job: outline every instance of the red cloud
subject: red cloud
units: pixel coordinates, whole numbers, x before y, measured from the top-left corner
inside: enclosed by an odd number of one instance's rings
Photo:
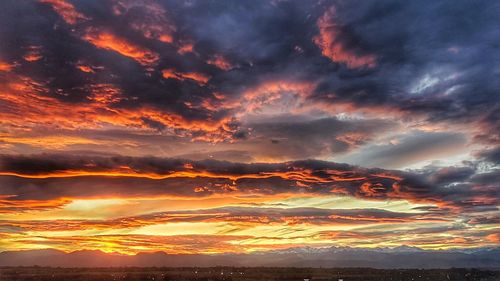
[[[64,0],[39,0],[39,2],[44,3],[51,5],[54,10],[63,18],[65,22],[71,25],[73,25],[77,23],[82,20],[87,19],[87,17],[80,13],[75,9],[74,5]]]
[[[133,59],[141,64],[145,66],[149,66],[155,64],[159,58],[158,54],[146,48],[137,45],[132,43],[127,40],[107,31],[102,31],[95,29],[89,29],[83,37],[83,39],[87,41],[97,47],[100,48],[114,51],[122,55]]]
[[[226,59],[221,55],[215,55],[215,56],[208,60],[207,62],[208,64],[213,65],[222,70],[227,71],[232,69],[233,67],[233,65]]]
[[[134,30],[142,33],[146,38],[158,40],[165,43],[172,43],[174,39],[174,34],[176,30],[175,26],[168,16],[166,10],[161,5],[154,1],[149,0],[143,1],[123,0],[121,1],[114,1],[113,12],[116,16],[122,16],[129,20],[129,26]]]
[[[164,69],[162,72],[163,77],[167,79],[173,79],[182,80],[189,79],[194,81],[201,85],[205,84],[210,80],[210,76],[197,72],[180,72],[173,69]]]
[[[331,7],[318,19],[317,24],[320,32],[313,40],[316,45],[321,48],[323,55],[335,62],[344,64],[349,68],[357,68],[366,67],[371,68],[376,66],[376,56],[369,54],[365,55],[361,55],[350,49],[340,40],[341,32],[341,27],[335,20],[335,8]]]

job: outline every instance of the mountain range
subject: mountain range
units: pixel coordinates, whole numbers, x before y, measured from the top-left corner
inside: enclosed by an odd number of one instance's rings
[[[214,255],[200,254],[168,254],[164,252],[142,253],[131,255],[84,250],[66,253],[62,251],[51,249],[16,251],[5,251],[0,253],[0,266],[40,266],[63,267],[123,267],[127,266],[144,267],[199,267],[222,266],[257,266],[280,267],[349,267],[394,268],[449,268],[453,267],[474,268],[489,268],[496,269],[500,268],[500,248],[482,248],[471,250],[423,250],[419,248],[403,246],[394,248],[362,248],[334,247],[317,249],[305,247],[282,250],[241,254],[218,254]]]

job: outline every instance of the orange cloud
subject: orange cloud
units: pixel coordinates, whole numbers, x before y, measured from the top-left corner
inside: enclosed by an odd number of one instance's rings
[[[197,82],[197,83],[202,85],[207,83],[210,79],[211,77],[207,75],[197,72],[180,72],[176,71],[173,69],[163,69],[162,72],[163,77],[167,79],[173,79],[182,80],[189,79]]]
[[[159,55],[152,51],[145,48],[132,43],[127,40],[107,31],[100,31],[96,29],[89,29],[83,37],[83,39],[87,41],[97,47],[100,48],[114,51],[122,55],[133,59],[139,63],[145,66],[150,66],[156,63],[159,59]]]
[[[215,55],[215,56],[207,61],[207,64],[213,65],[222,70],[227,71],[232,69],[233,67],[233,65],[226,59],[221,55]]]
[[[158,40],[165,43],[172,43],[176,28],[175,26],[168,16],[167,11],[159,4],[156,1],[146,0],[138,2],[133,0],[122,0],[118,1],[113,1],[113,13],[117,16],[122,16],[127,18],[130,27],[134,30],[142,33],[146,38]],[[132,11],[132,15],[128,14],[131,9]]]
[[[309,208],[295,208],[291,209],[246,207],[224,207],[222,208],[163,212],[152,213],[135,216],[96,220],[82,219],[38,220],[0,220],[0,226],[21,228],[31,231],[70,231],[94,229],[98,230],[129,229],[162,224],[188,223],[226,223],[237,226],[246,227],[256,227],[260,225],[287,226],[343,226],[365,224],[402,224],[414,222],[444,222],[448,221],[428,214],[419,214],[397,213],[385,211],[366,209],[358,209],[344,210]],[[23,202],[25,208],[31,211],[39,209],[28,203]],[[42,207],[59,207],[66,202],[62,201],[58,206],[55,202]]]
[[[181,165],[160,167],[147,169],[137,169],[138,163],[147,159],[143,158],[115,158],[113,161],[114,165],[103,164],[99,165],[96,161],[80,157],[78,161],[78,165],[51,171],[46,169],[41,172],[37,171],[27,172],[4,168],[0,171],[0,175],[10,175],[27,178],[60,178],[93,176],[116,177],[120,176],[127,177],[134,177],[152,179],[189,178],[197,178],[228,179],[232,181],[256,179],[274,179],[279,178],[290,181],[299,181],[306,187],[310,184],[333,184],[337,182],[357,182],[362,184],[361,191],[366,193],[367,189],[364,186],[372,187],[366,181],[373,177],[378,179],[378,175],[372,175],[361,169],[357,170],[350,170],[320,169],[321,174],[316,170],[294,165],[294,162],[283,163],[284,166],[279,166],[273,169],[273,164],[264,164],[267,168],[264,170],[252,172],[243,170],[235,170],[231,172],[226,172],[225,169],[219,170],[216,166],[209,168],[199,164],[195,161],[191,161],[185,162]],[[387,173],[382,176],[396,182],[403,179],[394,175],[391,179]],[[38,162],[35,158],[20,158],[20,160],[25,161],[29,160],[34,163]],[[237,190],[236,183],[233,183],[232,190]],[[248,168],[252,168],[252,164],[245,164]],[[105,161],[104,157],[101,161]]]
[[[162,34],[164,35],[159,36],[158,40],[159,40],[165,43],[171,43],[173,42],[173,38],[172,36],[167,34]]]
[[[193,53],[194,51],[194,46],[193,44],[188,42],[184,42],[183,44],[182,42],[178,49],[178,53],[182,55],[189,53]]]
[[[64,0],[39,0],[39,2],[44,3],[51,5],[55,12],[59,14],[67,24],[73,25],[79,22],[79,21],[87,19],[87,17],[80,13],[75,9],[74,5]]]
[[[311,82],[301,82],[281,80],[272,81],[272,80],[263,83],[253,88],[249,89],[242,94],[244,105],[243,109],[247,112],[254,112],[260,110],[265,106],[277,103],[288,95],[295,99],[295,105],[288,101],[282,103],[295,108],[290,108],[287,110],[292,110],[299,107],[313,91],[315,87],[315,83]],[[276,106],[272,107],[276,109]]]
[[[169,236],[151,235],[122,235],[118,234],[106,235],[84,236],[80,235],[56,236],[58,237],[44,236],[32,237],[27,235],[7,234],[3,240],[8,244],[10,249],[20,250],[44,247],[50,247],[67,252],[71,252],[77,250],[95,250],[110,253],[119,253],[129,255],[133,255],[142,252],[155,252],[162,251],[172,254],[191,254],[195,253],[204,254],[224,253],[227,252],[242,253],[253,248],[250,246],[240,245],[236,242],[250,238],[253,236],[231,235],[173,235]]]
[[[492,233],[494,234],[490,234],[486,236],[486,240],[494,243],[500,243],[500,234],[496,233]]]
[[[105,144],[106,142],[79,137],[67,136],[46,136],[48,135],[34,137],[28,136],[20,136],[19,134],[13,135],[7,134],[3,133],[5,134],[0,134],[0,142],[12,144],[24,144],[29,145],[35,147],[39,147],[47,149],[60,149],[68,146],[88,144],[99,145]],[[107,143],[112,144],[111,141]]]
[[[76,66],[78,67],[77,68],[81,71],[87,73],[93,73],[94,71],[91,66],[80,64]]]
[[[106,104],[115,103],[120,101],[123,99],[121,94],[121,90],[113,85],[109,84],[93,84],[95,85],[91,85],[91,91],[92,95],[87,99],[89,99],[96,102]]]
[[[23,56],[23,59],[29,62],[34,62],[39,60],[44,57],[41,54],[41,47],[39,46],[29,46],[27,53]]]
[[[357,54],[342,43],[339,38],[341,36],[340,31],[340,25],[335,22],[335,8],[331,7],[318,19],[317,24],[320,34],[313,38],[314,43],[321,48],[323,55],[335,62],[344,64],[349,68],[359,68],[366,67],[371,68],[376,66],[376,57],[370,54],[364,55]]]
[[[9,196],[0,195],[0,213],[7,214],[18,213],[28,211],[40,211],[56,209],[61,208],[71,202],[71,199],[63,198],[51,200],[10,200],[16,195],[7,195]]]
[[[70,104],[63,102],[48,95],[49,90],[43,82],[38,82],[27,77],[11,77],[10,81],[0,84],[0,99],[4,104],[4,109],[0,114],[3,122],[7,122],[11,126],[33,127],[40,126],[50,126],[72,130],[85,128],[90,129],[96,129],[111,125],[117,127],[148,131],[154,130],[144,123],[144,118],[157,122],[168,128],[177,129],[180,136],[193,136],[194,140],[214,142],[223,141],[230,138],[235,129],[228,125],[234,121],[230,116],[216,120],[207,119],[203,120],[189,120],[178,114],[162,111],[150,106],[143,106],[135,109],[119,108],[113,108],[109,106],[124,99],[119,88],[110,84],[97,84],[89,85],[90,94],[88,98],[91,102],[80,104],[71,104],[71,110],[67,110]],[[198,76],[187,75],[185,79],[191,79]],[[21,119],[18,112],[24,112]]]
[[[13,64],[9,64],[5,62],[1,61],[0,62],[0,71],[3,72],[9,72],[13,69],[14,65]]]
[[[338,194],[373,200],[401,199],[414,203],[431,205],[450,212],[458,212],[464,208],[477,205],[472,194],[458,201],[450,200],[438,189],[434,189],[426,182],[414,182],[411,174],[389,170],[367,169],[336,163],[294,162],[259,164],[231,164],[213,161],[208,168],[203,161],[191,161],[173,162],[169,159],[140,157],[135,158],[117,157],[110,159],[101,157],[87,158],[82,156],[68,157],[66,162],[56,165],[53,160],[47,165],[47,154],[38,156],[24,157],[3,156],[4,167],[0,172],[1,176],[22,178],[27,182],[37,182],[43,179],[53,179],[68,184],[98,179],[105,181],[135,181],[145,197],[156,192],[149,187],[160,183],[164,186],[173,185],[165,194],[196,197],[230,193],[244,196],[250,194],[279,194],[302,193],[316,196]],[[58,169],[39,169],[48,165],[59,167]],[[112,192],[116,192],[115,187],[124,192],[120,184],[111,188]],[[495,204],[495,200],[485,202],[486,206]],[[93,189],[92,196],[98,196],[100,193]],[[182,181],[183,190],[176,189]],[[65,197],[64,192],[57,196]],[[107,194],[104,189],[101,194]],[[20,165],[25,168],[19,170]],[[34,190],[34,195],[39,191]]]

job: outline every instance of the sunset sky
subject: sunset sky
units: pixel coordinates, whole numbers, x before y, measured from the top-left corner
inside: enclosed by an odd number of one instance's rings
[[[500,246],[500,1],[339,1],[118,0],[0,0],[0,251],[54,248],[65,251],[90,250],[128,254],[162,251],[169,253],[244,253],[300,247],[382,247],[413,246],[425,249],[474,248]]]

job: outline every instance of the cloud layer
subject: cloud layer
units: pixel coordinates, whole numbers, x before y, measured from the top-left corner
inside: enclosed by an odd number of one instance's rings
[[[134,243],[133,252],[161,250],[165,231],[184,237],[206,237],[206,251],[222,252],[222,248],[209,246],[230,233],[238,237],[224,244],[228,251],[238,251],[235,240],[247,251],[302,245],[362,245],[364,240],[380,246],[404,244],[433,248],[488,246],[498,244],[499,152],[499,35],[497,19],[500,7],[496,2],[444,1],[404,2],[398,1],[218,1],[52,0],[22,1],[6,0],[0,3],[0,232],[0,250],[51,247],[68,250],[76,238],[79,248],[98,248],[107,243],[109,250],[124,251],[123,244]],[[143,237],[149,237],[153,243],[141,246]],[[436,228],[443,231],[443,236],[434,237]],[[97,232],[86,232],[83,225]],[[398,234],[393,240],[386,233]]]

